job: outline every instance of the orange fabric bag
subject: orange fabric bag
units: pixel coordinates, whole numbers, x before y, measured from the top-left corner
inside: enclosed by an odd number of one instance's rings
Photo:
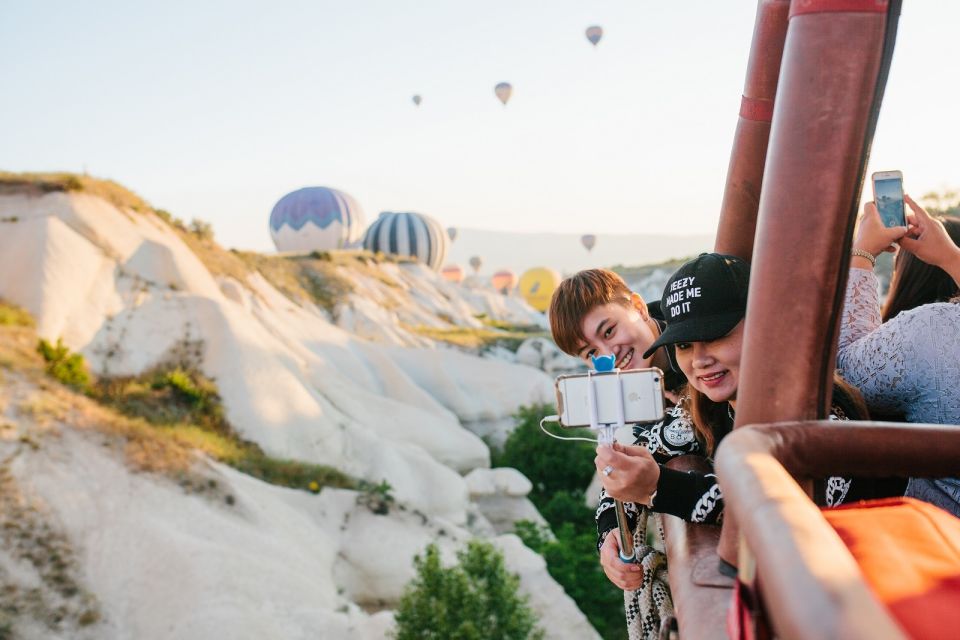
[[[960,638],[960,520],[939,508],[924,502],[905,497],[864,502],[823,510],[823,515],[840,536],[859,564],[868,584],[910,637],[923,639]]]

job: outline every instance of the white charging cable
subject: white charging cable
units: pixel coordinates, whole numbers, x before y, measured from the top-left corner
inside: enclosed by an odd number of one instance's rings
[[[545,422],[550,422],[559,423],[560,421],[559,415],[551,415],[543,418],[540,422],[540,429],[547,435],[558,440],[575,441],[582,441],[597,444],[599,440],[590,438],[571,436],[564,437],[556,435],[547,431],[544,425]]]

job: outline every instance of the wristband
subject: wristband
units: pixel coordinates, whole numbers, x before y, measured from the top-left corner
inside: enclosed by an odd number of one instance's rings
[[[857,257],[861,257],[869,261],[872,267],[876,267],[876,257],[871,254],[871,253],[859,248],[854,248],[851,253],[851,256]]]

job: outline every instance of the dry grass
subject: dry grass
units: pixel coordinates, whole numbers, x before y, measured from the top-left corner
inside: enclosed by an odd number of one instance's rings
[[[330,467],[299,461],[270,458],[255,444],[239,437],[225,419],[215,386],[196,372],[159,367],[135,378],[101,380],[91,385],[86,396],[58,383],[45,375],[45,363],[35,350],[37,335],[31,328],[0,326],[0,359],[5,371],[4,387],[0,388],[0,405],[8,401],[3,391],[11,388],[15,378],[26,382],[14,404],[16,418],[35,427],[23,442],[34,447],[51,428],[61,425],[104,435],[108,446],[122,451],[128,465],[135,471],[158,473],[171,477],[188,491],[207,492],[213,489],[195,468],[198,451],[268,483],[315,492],[324,487],[363,489],[365,484]]]
[[[538,329],[537,332],[509,330],[509,331],[491,328],[479,328],[455,326],[447,328],[438,328],[423,326],[402,325],[406,330],[438,342],[442,342],[465,349],[482,351],[495,346],[501,346],[515,352],[524,340],[532,337],[545,336],[546,334]]]
[[[0,298],[0,326],[9,326],[32,327],[35,325],[34,319],[24,310],[17,306],[7,302]]]
[[[237,253],[224,249],[211,238],[204,238],[191,231],[179,221],[175,220],[169,224],[191,250],[211,273],[216,276],[231,277],[243,283],[252,271]]]
[[[138,195],[114,181],[63,172],[35,173],[22,173],[0,172],[0,194],[24,193],[39,195],[54,192],[81,192],[100,197],[118,207],[145,213],[152,211],[152,207]]]

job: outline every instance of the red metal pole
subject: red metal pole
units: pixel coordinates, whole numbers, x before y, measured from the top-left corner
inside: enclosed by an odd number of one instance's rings
[[[755,230],[775,97],[788,21],[789,0],[761,0],[758,4],[754,31],[740,111],[732,149],[714,251],[752,260]]]

